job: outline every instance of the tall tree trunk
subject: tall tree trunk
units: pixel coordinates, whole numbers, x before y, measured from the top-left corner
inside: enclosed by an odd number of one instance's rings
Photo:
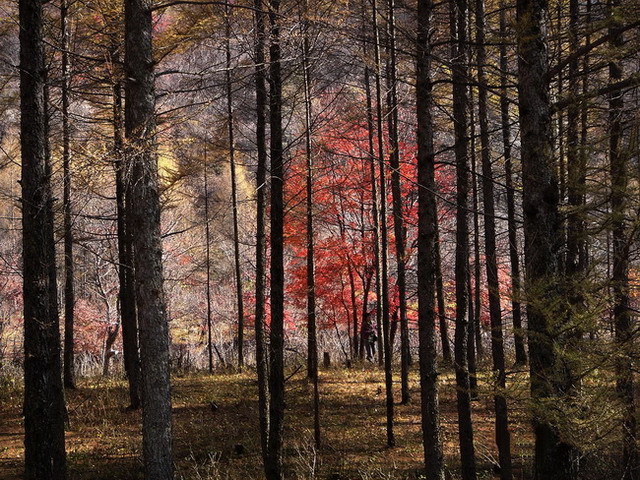
[[[472,289],[470,267],[469,261],[467,261],[466,270],[467,268],[467,279],[466,283],[469,314],[468,331],[467,358],[469,372],[470,400],[478,400],[478,395],[477,368],[477,363],[474,338],[475,332],[475,325],[473,320],[475,313],[474,303],[472,293]]]
[[[388,275],[387,194],[386,173],[383,150],[383,132],[382,123],[383,119],[381,75],[380,43],[378,23],[378,7],[377,0],[374,0],[373,5],[372,25],[374,33],[374,42],[376,70],[375,74],[376,82],[376,90],[378,130],[378,153],[380,177],[379,181],[380,197],[380,238],[381,244],[380,248],[382,308],[382,334],[377,337],[382,339],[382,345],[384,353],[384,368],[385,376],[386,420],[387,446],[391,447],[395,445],[393,427],[394,405],[393,398],[392,369],[392,356],[390,340],[390,311]],[[379,360],[381,352],[379,348]]]
[[[283,135],[282,120],[282,86],[280,36],[280,0],[269,0],[270,40],[270,114],[271,186],[271,264],[270,268],[271,278],[271,314],[269,354],[270,368],[269,367],[270,418],[267,461],[265,465],[265,473],[268,480],[279,480],[283,478],[282,463],[282,451],[284,427],[284,283],[284,266],[283,262],[284,244],[284,204],[283,200],[284,182]]]
[[[558,361],[557,354],[562,340],[556,333],[554,325],[556,313],[552,306],[560,304],[558,278],[560,272],[558,252],[562,236],[558,207],[559,197],[556,171],[553,155],[549,93],[546,24],[548,5],[547,0],[517,0],[518,85],[521,138],[522,177],[524,194],[524,216],[526,277],[531,393],[533,404],[532,419],[535,437],[534,479],[558,480],[575,477],[574,466],[571,462],[573,446],[562,440],[557,428],[549,419],[544,409],[547,402],[557,398],[561,402],[562,390],[557,378]]]
[[[306,209],[307,277],[307,314],[308,348],[307,375],[312,381],[313,387],[314,437],[316,448],[320,448],[321,442],[318,377],[318,355],[317,348],[315,271],[313,213],[313,176],[312,123],[312,106],[311,101],[309,56],[310,50],[308,34],[309,26],[307,1],[305,0],[302,25],[303,44],[302,49],[302,59],[305,111],[305,142],[306,164]],[[357,323],[355,317],[353,323]]]
[[[227,98],[227,126],[231,181],[233,228],[234,258],[236,289],[237,321],[238,366],[241,370],[244,365],[244,316],[243,295],[242,278],[240,260],[240,251],[238,217],[237,182],[237,177],[235,157],[234,128],[233,105],[231,70],[231,56],[230,39],[231,33],[230,14],[231,16],[229,1],[225,0],[225,52],[226,56],[225,69],[226,92]]]
[[[490,154],[489,131],[487,105],[487,80],[484,70],[486,62],[485,37],[484,0],[476,0],[476,26],[478,94],[478,112],[480,129],[483,203],[484,207],[485,253],[491,328],[491,344],[494,378],[495,383],[494,389],[495,431],[499,457],[500,469],[501,480],[512,480],[512,468],[507,404],[505,395],[506,379],[504,346],[497,257],[493,175]]]
[[[475,147],[475,140],[474,138],[471,154],[472,201],[473,215],[473,235],[474,257],[474,318],[473,318],[475,337],[475,342],[477,357],[481,359],[484,355],[484,345],[482,339],[482,326],[481,322],[482,304],[482,286],[481,261],[480,252],[480,232],[478,190],[477,167]],[[475,137],[475,125],[471,126]]]
[[[480,330],[479,317],[476,317],[475,298],[473,295],[471,280],[471,268],[470,247],[468,247],[469,253],[466,266],[467,276],[468,320],[467,362],[469,371],[470,396],[472,400],[477,399],[478,394],[477,389],[478,385],[477,378],[477,361],[475,344],[476,340],[475,333]],[[474,92],[473,88],[469,88],[468,92],[469,118],[469,133],[470,137],[469,160],[471,164],[472,186],[472,191],[475,196],[473,212],[474,222],[478,222],[478,213],[476,209],[477,191],[477,179],[475,174],[476,156],[476,132],[475,123]],[[471,79],[473,75],[473,48],[467,48],[467,74]],[[468,9],[468,34],[470,39],[472,34],[473,16],[471,9]],[[479,240],[469,232],[468,238],[467,242]],[[478,245],[474,243],[474,248],[478,248]]]
[[[141,382],[140,361],[138,341],[138,326],[135,293],[133,245],[131,231],[127,226],[133,223],[131,217],[133,213],[129,206],[131,199],[131,180],[124,157],[124,127],[122,89],[120,75],[114,81],[112,92],[113,100],[114,152],[115,160],[116,196],[119,272],[119,296],[125,373],[127,374],[129,391],[130,409],[137,409],[141,407]],[[112,56],[114,64],[120,60],[117,54],[117,45],[112,48]]]
[[[568,204],[568,211],[566,215],[566,253],[564,265],[565,271],[565,289],[569,306],[565,315],[566,320],[564,328],[567,332],[566,349],[569,353],[564,360],[565,391],[573,404],[578,399],[581,381],[578,375],[581,361],[576,354],[582,350],[581,342],[585,325],[583,324],[586,307],[586,276],[587,271],[586,256],[586,240],[584,202],[586,191],[586,165],[585,158],[580,152],[578,132],[580,112],[580,105],[576,102],[571,102],[567,110],[566,135],[566,189]],[[579,46],[580,41],[578,37],[579,7],[578,0],[569,0],[569,53],[570,57],[567,80],[569,95],[573,98],[579,97],[578,57],[574,55]],[[578,455],[573,460],[576,464],[581,460]],[[579,455],[576,449],[575,454]]]
[[[634,333],[635,329],[630,308],[629,261],[629,250],[630,242],[626,218],[627,202],[628,169],[627,152],[623,152],[623,92],[614,92],[609,97],[609,145],[611,188],[612,264],[613,317],[615,328],[615,340],[618,350],[616,365],[616,390],[623,406],[622,428],[623,446],[623,480],[640,478],[639,462],[640,458],[636,437],[637,427],[632,358]],[[609,34],[611,38],[610,45],[613,54],[609,64],[609,75],[611,83],[619,82],[623,76],[623,66],[618,56],[624,43],[624,37],[620,30],[622,25],[620,19],[620,0],[609,0],[608,5],[610,20]]]
[[[517,230],[515,215],[515,190],[513,175],[510,120],[507,81],[507,76],[509,69],[507,51],[507,37],[506,6],[504,0],[501,0],[500,9],[500,68],[501,72],[500,79],[500,103],[503,152],[505,167],[509,249],[511,273],[511,290],[512,318],[514,333],[516,365],[526,365],[527,361],[524,333],[522,326],[522,311],[520,299],[521,293],[520,256],[518,247]]]
[[[50,479],[61,480],[66,479],[66,462],[64,428],[65,410],[60,345],[53,216],[48,151],[45,54],[44,50],[42,1],[36,0],[20,0],[19,7],[21,142],[22,172],[22,191],[24,338],[24,402],[23,406],[25,437],[25,479],[30,480]]]
[[[260,434],[263,462],[267,464],[269,425],[268,362],[264,329],[265,317],[265,297],[264,293],[265,283],[265,221],[267,152],[266,139],[266,117],[267,99],[265,53],[266,17],[264,10],[263,0],[254,0],[255,14],[255,57],[256,61],[255,74],[256,104],[256,136],[257,158],[256,187],[256,220],[255,317],[256,366],[258,383],[258,394]]]
[[[73,243],[71,194],[72,182],[70,166],[71,155],[70,146],[69,101],[69,88],[70,78],[68,50],[69,46],[68,5],[66,0],[61,0],[60,14],[62,45],[61,60],[62,80],[61,89],[62,111],[63,163],[63,204],[65,285],[64,290],[65,316],[64,353],[64,388],[75,389],[74,369],[74,309],[75,305],[74,278]]]
[[[382,100],[380,40],[379,36],[377,0],[373,2],[372,19],[375,70],[374,70],[376,105],[377,154],[379,173],[379,195],[380,201],[379,205],[380,251],[379,263],[380,267],[377,279],[379,286],[379,295],[377,302],[378,360],[379,365],[383,366],[384,354],[383,346],[384,336],[384,323],[389,321],[388,282],[388,261],[387,256],[388,244],[386,180],[384,157],[383,109]],[[385,385],[386,383],[386,368],[385,370]]]
[[[208,365],[209,373],[213,373],[213,351],[212,328],[212,306],[211,283],[211,243],[210,226],[209,203],[208,159],[207,156],[207,147],[205,144],[203,172],[204,186],[204,198],[205,228],[205,261],[206,289],[205,287],[206,303],[207,346],[208,360]]]
[[[373,115],[372,96],[370,82],[370,69],[365,67],[364,77],[366,97],[368,144],[368,151],[370,159],[370,170],[372,205],[372,214],[374,230],[374,251],[375,273],[376,303],[376,318],[378,326],[381,322],[381,315],[382,313],[380,300],[382,295],[381,288],[381,255],[380,208],[380,200],[377,186],[376,163],[376,156],[374,142],[374,122]],[[365,338],[361,338],[359,349],[359,359],[363,358]],[[367,305],[363,305],[363,309],[368,309]],[[364,322],[361,329],[362,333],[364,326]],[[363,314],[363,323],[365,317]]]
[[[441,345],[443,357],[443,362],[448,365],[452,365],[452,355],[448,332],[443,283],[443,277],[441,255],[439,227],[436,221],[435,230],[435,262],[436,276],[435,280],[437,305],[439,326]]]
[[[400,173],[400,151],[398,135],[397,67],[396,55],[395,8],[395,0],[388,0],[388,50],[387,101],[388,109],[387,122],[390,146],[389,159],[391,170],[392,207],[393,211],[397,274],[396,282],[398,287],[401,342],[401,404],[406,404],[410,400],[408,379],[410,362],[409,332],[407,314],[406,289],[406,267],[402,197]]]
[[[433,105],[431,70],[431,46],[430,39],[433,4],[432,0],[418,0],[417,9],[417,41],[416,86],[417,138],[418,153],[417,160],[418,186],[418,309],[421,409],[422,437],[424,449],[425,475],[427,480],[444,480],[444,467],[439,415],[437,357],[435,334],[434,290],[436,273],[434,262],[436,245],[435,240],[437,217],[435,187],[435,176],[432,109]]]
[[[452,43],[452,55],[451,62],[453,89],[453,116],[455,140],[454,150],[456,162],[456,235],[455,258],[455,286],[456,310],[454,348],[454,358],[460,453],[462,468],[462,479],[467,480],[474,480],[478,477],[476,473],[470,398],[470,386],[467,360],[468,346],[467,291],[468,241],[468,193],[469,188],[468,163],[469,146],[468,125],[468,101],[466,80],[467,8],[466,0],[450,2],[450,24]]]
[[[169,332],[163,288],[163,274],[158,171],[155,142],[155,104],[154,63],[152,51],[152,18],[150,4],[142,0],[126,0],[125,5],[125,64],[127,81],[125,87],[125,131],[128,143],[126,160],[131,170],[131,221],[129,225],[135,251],[134,266],[139,325],[139,333],[142,373],[143,419],[143,457],[146,477],[159,480],[173,479],[173,469],[171,439],[171,408],[169,366]]]

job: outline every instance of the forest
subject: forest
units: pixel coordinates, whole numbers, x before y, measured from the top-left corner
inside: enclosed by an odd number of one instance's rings
[[[0,479],[307,480],[640,480],[639,414],[640,318],[640,1],[629,0],[0,0]]]

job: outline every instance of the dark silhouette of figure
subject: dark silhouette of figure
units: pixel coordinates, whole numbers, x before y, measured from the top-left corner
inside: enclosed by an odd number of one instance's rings
[[[362,330],[362,337],[365,345],[366,353],[367,360],[372,361],[376,353],[376,343],[378,338],[377,333],[375,326],[371,322],[372,313],[368,311],[364,319]]]

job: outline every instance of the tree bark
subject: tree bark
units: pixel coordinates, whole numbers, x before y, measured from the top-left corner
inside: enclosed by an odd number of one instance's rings
[[[69,46],[68,5],[66,0],[61,0],[60,14],[62,45],[61,59],[62,81],[61,85],[63,154],[63,205],[65,281],[64,290],[65,317],[64,352],[64,388],[75,389],[74,367],[74,310],[75,304],[72,214],[71,198],[72,180],[70,166],[71,157],[70,144],[69,101],[69,88],[70,78],[68,50]]]
[[[211,283],[211,244],[210,225],[209,202],[208,160],[207,155],[207,147],[205,144],[203,169],[204,191],[205,237],[205,264],[206,286],[205,290],[206,300],[207,349],[208,357],[208,365],[209,373],[212,374],[214,369],[213,364],[213,351],[212,328],[212,306]]]
[[[438,224],[436,221],[435,230],[435,261],[436,276],[435,280],[436,294],[438,317],[441,345],[443,357],[443,362],[448,365],[452,365],[452,356],[447,323],[444,292],[440,242],[440,238]]]
[[[43,36],[43,16],[42,3],[38,0],[19,0],[20,80],[22,191],[24,336],[24,402],[23,406],[25,437],[25,479],[30,480],[50,479],[61,480],[66,479],[66,461],[64,427],[65,411],[62,372],[57,294],[53,212],[50,180],[51,172],[48,153],[45,56]]]
[[[496,442],[498,449],[500,468],[500,475],[502,480],[512,480],[512,469],[508,415],[508,409],[505,395],[506,379],[500,288],[498,274],[493,175],[490,153],[489,132],[487,105],[487,80],[484,70],[486,60],[485,37],[484,0],[476,0],[476,27],[478,90],[478,112],[480,129],[482,176],[482,187],[484,211],[485,245],[485,253],[491,328],[491,344],[494,379],[494,401]]]
[[[131,232],[127,225],[133,224],[132,217],[133,213],[129,205],[131,200],[131,180],[124,157],[124,124],[121,80],[118,75],[114,82],[112,91],[113,103],[114,150],[116,186],[116,206],[117,214],[119,295],[124,362],[124,366],[128,381],[130,404],[129,408],[134,410],[141,407],[141,382],[140,361],[138,339],[138,324],[135,295],[134,264],[133,246]],[[112,50],[113,64],[119,62],[116,45]]]
[[[455,142],[454,151],[456,162],[456,235],[455,258],[455,287],[456,309],[454,344],[454,362],[456,382],[456,392],[460,453],[462,468],[462,479],[467,480],[475,480],[477,476],[476,472],[470,397],[470,385],[467,361],[468,348],[467,287],[469,250],[468,245],[468,197],[469,191],[468,160],[469,150],[468,101],[466,80],[467,42],[467,1],[450,1],[450,30],[452,42],[451,55],[451,62],[453,89],[453,115]]]
[[[634,480],[640,477],[640,456],[636,439],[637,427],[632,358],[634,348],[633,341],[635,330],[630,305],[629,264],[629,250],[630,242],[626,217],[628,205],[627,197],[628,175],[628,167],[627,154],[623,150],[622,140],[624,132],[622,119],[624,103],[622,92],[616,92],[609,95],[609,143],[611,190],[612,268],[613,318],[615,329],[615,340],[618,351],[616,358],[616,390],[623,406],[622,430],[623,446],[623,466],[622,480]],[[612,83],[619,81],[623,75],[623,66],[618,56],[624,43],[624,37],[620,30],[620,0],[608,0],[610,20],[609,32],[611,37],[610,45],[613,57],[609,63],[609,76]]]
[[[431,70],[431,50],[430,37],[433,2],[429,0],[418,0],[417,30],[416,95],[418,161],[417,166],[419,191],[418,196],[418,314],[422,438],[424,450],[425,475],[427,480],[444,480],[444,467],[439,412],[437,369],[437,352],[435,338],[434,290],[436,273],[434,263],[436,243],[435,238],[437,217],[435,189],[435,155],[433,141],[433,125],[432,112],[433,104]]]
[[[227,127],[231,182],[232,204],[234,259],[236,290],[237,322],[238,366],[241,370],[244,366],[244,312],[242,278],[240,259],[239,226],[238,221],[237,176],[235,157],[233,102],[231,71],[231,50],[230,45],[231,29],[230,18],[231,12],[228,0],[225,0],[225,54],[226,58],[225,67],[225,76],[227,103]]]
[[[129,225],[135,252],[134,265],[142,373],[143,419],[143,457],[146,478],[157,480],[168,480],[173,478],[171,435],[171,408],[169,366],[169,331],[163,287],[163,274],[158,170],[155,141],[155,107],[154,64],[152,49],[152,18],[150,4],[144,0],[126,0],[125,5],[125,64],[127,79],[125,86],[125,130],[127,141],[126,160],[131,173],[131,221]]]
[[[475,337],[475,343],[478,360],[484,357],[484,346],[482,338],[482,325],[481,321],[482,307],[481,297],[482,289],[481,261],[480,252],[480,234],[478,190],[477,167],[475,148],[475,140],[473,140],[473,147],[471,155],[472,198],[473,216],[474,276],[474,318],[473,318]],[[475,126],[472,124],[472,128],[475,136]]]
[[[372,206],[372,213],[374,228],[374,251],[375,273],[376,303],[376,317],[378,326],[381,322],[381,305],[380,300],[382,295],[381,290],[381,266],[380,261],[381,257],[380,248],[381,238],[380,225],[380,200],[377,186],[376,163],[376,156],[374,142],[374,131],[373,106],[370,82],[370,71],[369,67],[365,67],[364,78],[366,97],[368,145],[371,184]],[[363,359],[365,338],[361,338],[359,349],[359,358]],[[368,309],[367,305],[363,305],[363,310]],[[365,317],[363,314],[363,322]]]
[[[318,360],[316,322],[315,258],[314,243],[313,194],[313,167],[314,169],[312,138],[312,113],[309,58],[310,48],[308,34],[309,26],[307,1],[305,0],[302,24],[302,35],[303,39],[302,52],[302,60],[304,91],[305,117],[306,200],[306,219],[307,267],[306,271],[307,279],[307,313],[308,351],[307,374],[313,384],[313,397],[314,435],[315,447],[320,448],[321,444],[319,388],[318,387]],[[357,323],[355,317],[353,323]]]
[[[372,25],[374,33],[374,50],[376,69],[375,75],[376,81],[376,97],[378,129],[378,149],[379,171],[380,177],[379,181],[380,199],[380,249],[382,306],[382,335],[378,334],[379,344],[381,337],[384,362],[386,408],[386,422],[387,446],[391,447],[395,445],[393,427],[394,405],[393,398],[392,369],[392,356],[390,340],[390,310],[388,276],[388,245],[386,175],[383,147],[383,126],[381,72],[380,43],[378,21],[378,7],[377,0],[373,0]],[[381,349],[379,349],[379,361],[381,358]]]
[[[555,306],[560,303],[558,277],[561,272],[558,253],[562,237],[562,227],[558,212],[559,196],[555,164],[553,154],[549,95],[546,23],[548,12],[547,0],[517,0],[518,85],[521,138],[521,154],[523,174],[526,278],[531,394],[533,405],[532,419],[535,437],[534,479],[557,480],[575,477],[574,465],[571,460],[574,447],[562,440],[557,428],[548,418],[544,410],[545,401],[561,401],[562,388],[557,377],[558,362],[557,351],[562,347],[560,338],[554,330]]]
[[[270,62],[269,66],[270,80],[270,114],[271,186],[271,264],[270,268],[271,278],[271,316],[269,354],[269,388],[270,398],[268,451],[265,466],[265,473],[268,480],[279,480],[283,479],[282,462],[282,452],[284,427],[284,398],[285,390],[284,379],[284,266],[283,262],[284,246],[284,201],[283,197],[284,185],[283,133],[282,122],[282,91],[279,0],[269,0],[270,42]]]
[[[401,404],[405,404],[410,401],[408,376],[411,359],[409,343],[409,332],[407,314],[406,287],[406,267],[402,194],[400,174],[400,149],[398,135],[397,67],[396,55],[395,8],[395,0],[388,0],[388,54],[389,62],[387,68],[388,73],[387,80],[387,101],[388,108],[387,123],[390,145],[389,160],[391,171],[392,207],[393,212],[397,275],[396,282],[398,286],[401,342]]]
[[[520,298],[521,293],[520,256],[518,245],[517,228],[515,213],[515,188],[513,180],[513,174],[510,121],[507,85],[507,74],[509,70],[507,51],[506,6],[502,0],[500,12],[500,36],[502,40],[500,44],[500,93],[501,129],[502,133],[503,153],[505,165],[505,173],[507,208],[509,249],[511,273],[511,288],[512,320],[513,324],[516,361],[516,365],[526,365],[527,360],[524,331],[522,325],[522,311]]]
[[[256,106],[256,137],[257,159],[256,186],[256,244],[255,317],[256,365],[258,384],[258,393],[260,436],[263,461],[266,465],[268,459],[269,411],[268,361],[264,328],[265,318],[265,301],[264,297],[265,277],[265,221],[267,150],[266,141],[266,117],[267,99],[265,53],[266,17],[264,10],[263,0],[255,0],[254,4],[255,12],[255,57],[256,61],[255,74]]]

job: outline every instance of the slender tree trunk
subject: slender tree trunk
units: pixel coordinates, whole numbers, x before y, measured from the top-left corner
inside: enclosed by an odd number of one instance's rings
[[[125,51],[126,81],[125,129],[128,145],[126,161],[131,169],[131,210],[133,223],[129,224],[135,251],[134,264],[142,372],[143,420],[143,454],[146,477],[155,480],[173,479],[173,469],[171,439],[171,408],[169,366],[169,332],[163,288],[163,274],[157,160],[155,149],[155,95],[152,47],[152,18],[150,5],[142,0],[126,0],[125,5]]]
[[[473,292],[471,282],[471,260],[468,256],[466,265],[467,273],[468,324],[467,361],[469,372],[469,376],[470,394],[471,400],[477,399],[477,361],[475,344],[476,342],[476,332],[480,330],[479,317],[476,317],[475,299]],[[469,133],[470,137],[469,160],[471,162],[472,186],[472,191],[475,196],[474,200],[477,200],[477,180],[475,172],[476,158],[476,139],[475,116],[473,88],[469,88],[468,92],[469,118]],[[473,77],[472,67],[473,63],[473,48],[467,48],[467,70],[469,78]],[[468,34],[470,39],[472,34],[473,16],[471,9],[468,9]],[[473,210],[474,224],[478,221],[478,215],[475,204]],[[478,239],[469,232],[468,243],[472,238],[476,242]],[[478,248],[478,244],[474,242],[474,248]]]
[[[478,400],[477,364],[474,338],[475,332],[475,325],[472,319],[473,319],[475,314],[471,280],[470,265],[468,260],[467,262],[467,284],[466,282],[469,314],[468,331],[467,360],[469,371],[470,399],[473,400]]]
[[[639,453],[636,436],[637,427],[632,358],[635,329],[630,307],[629,264],[629,250],[630,242],[626,218],[627,202],[628,169],[627,152],[623,152],[623,92],[614,92],[609,97],[609,143],[611,190],[612,242],[612,272],[613,316],[615,328],[615,339],[618,349],[616,364],[616,390],[623,406],[622,428],[623,446],[623,468],[622,479],[634,480],[640,477]],[[620,0],[608,0],[608,7],[611,20],[609,29],[610,43],[613,58],[609,63],[609,76],[612,84],[623,78],[623,66],[618,56],[624,43],[624,37],[620,30]]]
[[[372,99],[370,80],[370,71],[368,67],[365,67],[364,77],[367,107],[368,152],[370,159],[370,170],[372,205],[372,213],[374,228],[374,251],[375,273],[376,301],[376,314],[377,324],[380,325],[382,312],[380,300],[382,295],[381,288],[381,254],[380,209],[380,200],[377,187],[376,160],[376,156],[374,142],[374,127]],[[360,360],[363,358],[364,346],[365,339],[361,338],[359,353]],[[367,304],[362,307],[367,310]]]
[[[435,187],[435,177],[432,110],[433,106],[431,71],[431,48],[430,39],[433,4],[432,0],[418,0],[417,9],[417,45],[416,80],[417,142],[418,149],[417,168],[419,189],[418,196],[418,309],[421,409],[422,436],[424,451],[425,475],[427,480],[444,480],[444,467],[439,415],[437,357],[435,334],[434,290],[436,273],[434,262],[437,217]]]
[[[305,142],[306,164],[306,225],[307,261],[307,315],[308,347],[307,376],[312,380],[313,386],[314,438],[316,448],[320,448],[321,444],[319,388],[318,387],[318,362],[316,322],[316,306],[314,240],[313,201],[313,170],[314,166],[313,159],[312,134],[312,106],[311,102],[309,57],[310,49],[308,35],[309,26],[307,1],[305,0],[302,25],[303,44],[302,49],[302,59],[305,111]]]
[[[257,372],[260,434],[263,460],[266,467],[268,459],[269,407],[268,362],[264,329],[265,305],[264,295],[265,283],[265,222],[267,150],[266,143],[266,117],[267,99],[265,53],[266,17],[264,10],[263,0],[255,0],[254,4],[255,12],[255,57],[256,61],[255,74],[256,104],[256,135],[257,157],[256,188],[256,246],[255,313],[256,367]]]
[[[70,166],[71,155],[70,146],[69,101],[69,88],[70,78],[68,53],[69,45],[68,10],[67,0],[62,0],[60,8],[60,14],[62,45],[61,59],[62,79],[61,91],[62,111],[63,161],[63,204],[65,285],[64,290],[65,314],[64,355],[64,388],[75,389],[74,369],[74,309],[75,305],[74,284],[73,236],[71,196],[72,180]]]
[[[387,68],[388,73],[387,80],[387,101],[388,109],[387,122],[390,145],[389,160],[391,172],[392,206],[393,211],[397,274],[396,282],[398,286],[401,342],[401,404],[405,404],[410,401],[408,376],[410,363],[409,332],[407,314],[406,289],[406,277],[403,208],[400,172],[400,151],[398,133],[397,67],[396,63],[395,0],[388,0],[388,54],[389,62]]]
[[[533,410],[532,417],[535,439],[534,479],[539,480],[556,480],[574,478],[575,472],[571,453],[574,447],[562,440],[556,426],[550,421],[545,411],[545,403],[563,395],[557,377],[558,361],[557,352],[561,346],[561,338],[556,334],[554,326],[556,312],[548,306],[559,305],[558,278],[560,271],[558,251],[562,237],[562,228],[558,208],[559,198],[556,171],[553,155],[549,93],[546,24],[548,5],[547,0],[517,0],[518,85],[521,138],[522,177],[524,193],[523,210],[524,214],[526,279],[531,393]]]
[[[584,327],[584,316],[586,309],[585,297],[587,283],[586,248],[586,240],[584,202],[586,191],[586,167],[585,158],[580,152],[578,132],[580,112],[580,105],[576,102],[571,102],[567,108],[566,139],[566,190],[569,210],[566,215],[566,252],[564,265],[565,289],[569,306],[565,314],[566,350],[570,353],[564,357],[565,392],[574,406],[580,394],[580,379],[578,375],[581,362],[577,355],[584,347],[582,343]],[[569,51],[570,59],[567,79],[569,95],[576,99],[579,95],[578,57],[574,55],[578,48],[580,41],[578,37],[579,7],[578,0],[569,0]],[[578,464],[580,460],[579,452],[575,449],[573,462]]]
[[[382,100],[381,69],[381,58],[378,19],[378,7],[377,0],[374,0],[372,12],[372,21],[375,69],[374,73],[376,101],[376,121],[379,173],[379,195],[380,201],[379,205],[380,251],[380,267],[378,279],[380,289],[377,304],[377,320],[378,342],[378,363],[382,367],[384,358],[384,324],[389,322],[388,279],[388,244],[387,211],[386,177],[385,173],[383,120],[384,116]],[[387,376],[385,367],[385,386]],[[388,441],[390,432],[388,428]]]
[[[24,313],[24,402],[23,406],[25,437],[25,479],[30,480],[50,479],[61,480],[66,479],[66,462],[64,428],[65,408],[61,366],[53,216],[47,138],[46,78],[42,3],[38,0],[20,0],[19,7],[21,142],[22,171],[23,285]]]
[[[141,407],[141,378],[138,339],[138,325],[136,308],[134,270],[133,264],[134,260],[131,231],[127,226],[133,223],[131,208],[127,208],[131,198],[131,181],[124,158],[124,127],[122,93],[122,83],[118,76],[113,85],[113,117],[116,190],[117,228],[118,233],[119,283],[119,296],[125,371],[128,379],[130,405],[130,409],[137,409]],[[113,47],[114,64],[119,61],[116,52],[117,47]]]
[[[449,338],[444,295],[441,255],[439,227],[436,221],[435,230],[435,262],[436,276],[435,281],[437,306],[440,336],[443,358],[443,362],[448,365],[452,365],[452,356]]]
[[[379,181],[380,197],[380,227],[381,255],[380,259],[381,267],[382,321],[382,334],[377,337],[382,339],[382,345],[384,353],[384,362],[386,402],[386,422],[387,446],[391,447],[395,445],[393,427],[394,405],[393,398],[392,369],[392,356],[390,340],[390,311],[388,275],[387,192],[386,172],[383,152],[382,101],[380,45],[378,22],[378,9],[377,0],[373,1],[373,20],[375,59],[376,65],[376,97],[377,103],[379,169],[380,177]],[[379,360],[381,352],[379,348]]]
[[[470,162],[471,164],[472,189],[473,222],[474,270],[474,316],[473,321],[475,328],[475,343],[477,356],[480,360],[484,355],[484,345],[482,339],[482,326],[481,322],[482,304],[481,300],[482,286],[480,247],[480,232],[478,191],[477,168],[475,144],[475,139],[473,139],[473,145]],[[471,127],[475,138],[475,122]]]
[[[205,253],[206,275],[206,304],[207,310],[206,314],[207,334],[207,343],[208,363],[209,373],[213,373],[213,352],[212,329],[212,307],[211,284],[211,256],[210,252],[211,248],[210,232],[209,199],[208,165],[207,148],[205,144],[203,172],[204,182],[204,190],[205,236]]]
[[[270,37],[270,115],[271,185],[271,316],[269,354],[270,429],[268,443],[268,461],[265,465],[265,473],[268,480],[279,480],[283,479],[282,462],[282,451],[284,427],[284,297],[284,266],[283,262],[284,246],[284,203],[283,199],[284,183],[283,135],[282,122],[282,87],[281,66],[279,0],[269,0]]]
[[[226,56],[225,69],[226,92],[227,98],[227,122],[231,181],[233,225],[234,260],[236,289],[237,321],[238,366],[241,370],[244,366],[244,312],[242,278],[240,259],[240,251],[238,217],[237,182],[237,177],[235,157],[233,102],[231,70],[231,59],[230,36],[231,36],[230,11],[229,1],[225,0],[225,52]]]
[[[505,165],[505,174],[507,206],[509,250],[511,271],[511,291],[512,317],[514,332],[516,365],[526,365],[527,361],[524,333],[522,325],[522,311],[520,299],[521,294],[520,255],[518,247],[517,230],[515,215],[515,188],[513,180],[513,171],[511,150],[511,136],[507,80],[507,74],[509,70],[507,53],[506,6],[503,0],[500,5],[500,36],[501,40],[500,47],[500,90],[501,94],[500,101],[502,139],[503,143],[503,153]]]
[[[495,385],[494,396],[495,424],[496,442],[498,449],[501,480],[512,480],[512,468],[507,404],[505,395],[506,381],[505,361],[500,293],[497,256],[493,174],[490,155],[489,130],[487,106],[487,80],[484,70],[486,59],[484,26],[484,0],[476,0],[476,23],[477,67],[479,88],[478,101],[478,111],[480,130],[481,150],[483,203],[484,207],[485,253],[491,328],[491,345]]]
[[[468,102],[466,81],[467,5],[466,0],[450,2],[450,21],[452,44],[453,115],[455,139],[454,151],[456,160],[456,206],[455,290],[456,304],[456,311],[454,347],[454,358],[460,453],[462,468],[462,479],[467,480],[476,480],[476,473],[470,398],[470,386],[467,359],[468,337],[467,300],[467,270],[469,253],[468,248],[468,192],[469,188],[468,163],[469,146],[468,125]]]

